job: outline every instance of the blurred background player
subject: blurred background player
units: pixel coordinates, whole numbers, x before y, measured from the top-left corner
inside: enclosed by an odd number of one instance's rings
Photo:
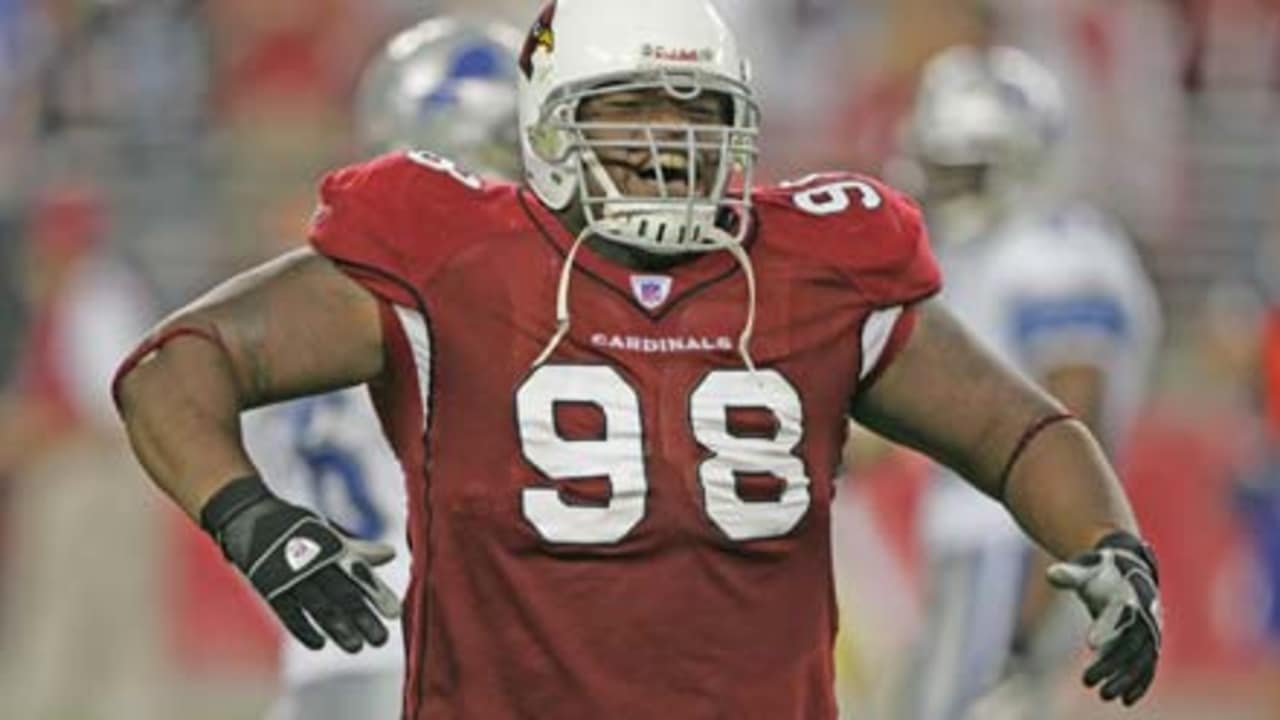
[[[1063,97],[1055,77],[1022,50],[1000,46],[957,46],[942,53],[925,66],[907,133],[907,152],[888,169],[898,182],[917,188],[947,281],[943,300],[999,355],[1047,389],[1090,426],[1114,457],[1140,400],[1158,336],[1158,309],[1151,285],[1127,236],[1095,208],[1067,199],[1064,181],[1055,174],[1054,152],[1065,130]],[[900,717],[918,720],[1008,717],[1045,718],[1061,664],[1070,657],[1084,616],[1052,597],[1042,581],[1048,557],[1028,544],[1004,510],[939,466],[925,495],[920,520],[926,567],[925,625],[920,635]],[[1005,672],[1008,691],[975,706]]]
[[[368,153],[413,149],[446,155],[476,172],[508,178],[518,177],[518,143],[516,133],[515,61],[522,34],[503,25],[444,17],[430,18],[394,36],[364,72],[356,97],[355,118],[359,141]],[[408,584],[410,556],[405,542],[406,502],[400,468],[385,439],[365,385],[255,410],[244,416],[242,429],[249,452],[274,490],[291,501],[311,507],[359,538],[384,542],[396,548],[397,557],[382,569],[384,579],[401,596]],[[272,711],[272,720],[348,720],[355,717],[392,718],[400,716],[404,663],[399,621],[392,621],[392,641],[351,656],[332,643],[318,651],[311,651],[285,633],[281,650],[281,695]]]

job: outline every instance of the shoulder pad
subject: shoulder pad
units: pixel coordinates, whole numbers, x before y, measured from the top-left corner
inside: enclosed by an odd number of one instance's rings
[[[312,220],[309,238],[315,249],[344,266],[360,270],[364,274],[387,275],[419,287],[461,246],[474,237],[490,202],[503,189],[501,185],[489,185],[443,158],[421,150],[386,155],[328,173],[320,183],[320,202]]]
[[[755,197],[770,244],[784,245],[788,251],[828,264],[854,286],[873,306],[887,306],[917,301],[938,292],[941,278],[919,207],[905,194],[873,178],[852,173],[829,172],[758,190]]]

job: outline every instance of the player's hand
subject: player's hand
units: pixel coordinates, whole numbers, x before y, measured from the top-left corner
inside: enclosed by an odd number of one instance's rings
[[[1102,539],[1093,550],[1066,562],[1056,563],[1048,568],[1047,575],[1050,583],[1061,589],[1074,591],[1084,602],[1093,618],[1088,635],[1088,644],[1096,653],[1096,659],[1085,671],[1084,682],[1089,688],[1101,684],[1100,695],[1105,702],[1119,697],[1126,706],[1134,704],[1146,693],[1154,678],[1161,645],[1162,625],[1156,560],[1150,547],[1129,533],[1115,532]]]
[[[395,551],[388,545],[350,538],[308,509],[289,504],[273,495],[257,477],[237,479],[215,494],[205,505],[201,514],[202,525],[219,543],[226,557],[246,576],[294,636],[310,649],[320,649],[326,642],[312,620],[346,652],[358,652],[366,642],[379,647],[387,641],[388,631],[374,611],[390,620],[400,616],[399,598],[370,568],[391,561]]]

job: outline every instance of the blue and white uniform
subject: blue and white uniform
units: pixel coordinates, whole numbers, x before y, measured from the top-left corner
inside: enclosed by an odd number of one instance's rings
[[[958,242],[948,238],[945,224],[933,227],[946,282],[942,299],[954,313],[999,356],[1035,382],[1042,382],[1056,368],[1087,366],[1099,369],[1105,379],[1100,439],[1111,454],[1122,441],[1140,403],[1159,333],[1159,314],[1154,292],[1128,239],[1122,231],[1090,207],[1079,205],[1052,212],[1015,214],[984,237]],[[1019,613],[1031,547],[1005,509],[947,469],[939,466],[925,498],[921,518],[922,541],[928,553],[930,590],[923,651],[919,656],[917,702],[910,716],[914,720],[961,720],[999,677],[1006,664]]]

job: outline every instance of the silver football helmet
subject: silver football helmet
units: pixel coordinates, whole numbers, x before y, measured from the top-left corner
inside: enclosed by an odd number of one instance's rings
[[[903,151],[884,171],[889,179],[920,197],[929,215],[935,238],[944,242],[964,242],[986,236],[993,227],[1016,210],[1051,200],[1056,188],[1055,161],[1065,129],[1065,105],[1059,82],[1044,66],[1019,49],[1003,46],[982,48],[958,45],[943,52],[925,64],[912,112],[905,123]]]
[[[368,152],[381,152],[404,148],[419,148],[449,158],[479,174],[515,179],[521,176],[517,124],[516,59],[524,34],[500,24],[479,24],[449,17],[438,17],[424,21],[394,36],[365,71],[358,87],[355,116],[357,136]]]
[[[1058,80],[1044,66],[1020,49],[1002,46],[987,48],[960,46],[945,51],[925,65],[907,132],[907,154],[924,170],[924,197],[936,199],[967,193],[998,194],[1044,181],[1065,127],[1065,106]]]

